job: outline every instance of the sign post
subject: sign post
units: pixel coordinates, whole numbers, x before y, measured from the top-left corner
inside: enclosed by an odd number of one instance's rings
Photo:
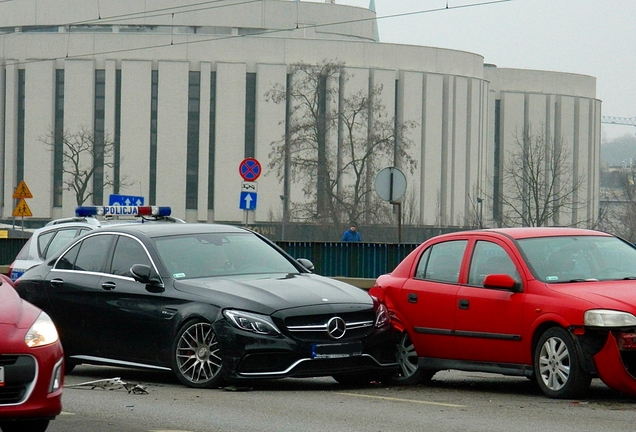
[[[374,185],[376,192],[380,198],[396,206],[398,210],[398,243],[401,243],[402,239],[402,220],[401,201],[399,201],[403,196],[406,190],[406,178],[402,171],[394,167],[388,167],[379,171],[375,179]]]
[[[29,198],[33,198],[33,196],[29,189],[24,180],[21,180],[17,187],[16,187],[14,191],[13,198],[18,200],[17,204],[13,211],[12,215],[15,219],[15,217],[21,217],[22,225],[22,230],[24,230],[24,217],[31,217],[32,213],[25,200]]]
[[[262,168],[259,161],[253,158],[246,158],[239,164],[239,174],[243,180],[239,200],[239,208],[245,211],[245,224],[248,225],[249,211],[252,211],[256,209],[258,200],[257,191],[257,185],[256,181],[262,172]]]

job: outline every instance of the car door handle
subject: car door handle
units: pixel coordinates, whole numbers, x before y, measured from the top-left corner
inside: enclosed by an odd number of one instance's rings
[[[64,282],[63,279],[57,278],[50,280],[50,285],[54,287],[59,287],[63,286]]]
[[[107,290],[107,291],[112,290],[116,288],[116,283],[112,282],[106,282],[101,285],[102,289]]]
[[[459,302],[459,308],[461,309],[465,309],[465,310],[469,309],[469,304],[470,304],[469,300],[465,299],[460,299]]]
[[[408,302],[411,303],[417,303],[418,301],[418,295],[414,293],[409,293],[407,297]]]

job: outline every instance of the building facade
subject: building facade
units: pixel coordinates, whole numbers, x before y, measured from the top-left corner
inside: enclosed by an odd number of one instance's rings
[[[494,189],[501,174],[505,152],[512,147],[520,132],[531,126],[560,139],[569,150],[574,177],[583,179],[570,210],[558,218],[562,226],[596,219],[598,208],[601,102],[596,99],[596,81],[594,77],[556,72],[504,69],[485,64],[480,54],[430,47],[380,43],[376,37],[375,14],[372,10],[335,4],[284,0],[195,2],[191,0],[119,0],[91,2],[80,0],[17,0],[0,2],[0,157],[0,219],[10,219],[16,204],[12,193],[22,179],[34,196],[27,201],[34,219],[46,220],[73,214],[77,196],[65,188],[61,136],[85,132],[97,142],[113,142],[113,165],[97,154],[88,165],[98,167],[89,186],[91,204],[107,204],[110,193],[144,196],[147,204],[170,205],[175,216],[191,221],[243,223],[280,222],[283,217],[283,183],[268,170],[271,144],[285,135],[286,105],[274,103],[265,93],[275,86],[284,86],[294,63],[344,62],[349,79],[341,91],[348,94],[382,84],[382,100],[392,117],[415,124],[409,129],[410,155],[417,163],[417,170],[406,172],[412,224],[426,226],[470,226],[476,214],[482,226],[495,226],[498,212]],[[251,212],[238,207],[242,183],[238,168],[244,158],[256,158],[264,169],[258,180],[258,206]],[[286,198],[292,202],[305,200],[301,187],[291,187]]]

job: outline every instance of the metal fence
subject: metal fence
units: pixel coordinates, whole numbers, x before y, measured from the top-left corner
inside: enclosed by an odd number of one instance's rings
[[[306,258],[312,261],[315,267],[315,273],[331,277],[335,276],[359,278],[375,278],[382,274],[391,272],[399,262],[417,247],[419,243],[398,244],[394,243],[353,243],[331,242],[294,242],[279,241],[275,243],[295,258]],[[12,263],[27,239],[17,238],[0,239],[0,265],[8,265]]]
[[[289,242],[277,241],[278,245],[295,258],[306,258],[312,261],[315,267],[314,273],[330,277],[337,276],[359,278],[376,278],[380,275],[391,272],[399,262],[417,247],[420,243],[408,244],[382,243],[353,243],[331,242]]]

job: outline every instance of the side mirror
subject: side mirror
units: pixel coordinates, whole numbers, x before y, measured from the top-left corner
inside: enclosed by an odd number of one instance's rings
[[[162,287],[162,281],[158,275],[154,272],[150,266],[141,264],[134,264],[130,270],[135,280],[140,283],[157,287]]]
[[[296,260],[304,267],[311,272],[313,272],[314,268],[315,268],[313,264],[310,260],[304,258],[300,258]]]
[[[503,289],[515,292],[518,292],[520,288],[515,280],[510,276],[506,274],[490,274],[486,276],[486,277],[482,285],[486,288]]]

